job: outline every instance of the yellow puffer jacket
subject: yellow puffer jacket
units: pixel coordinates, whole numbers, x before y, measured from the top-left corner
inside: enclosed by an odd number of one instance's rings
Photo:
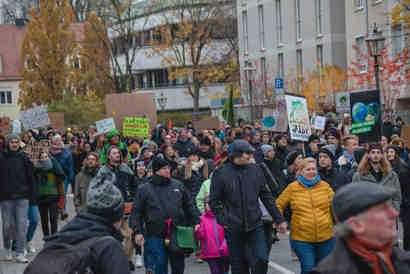
[[[324,181],[319,181],[316,185],[309,189],[298,181],[296,181],[288,185],[288,186],[277,199],[276,203],[281,212],[289,205],[292,211],[291,222],[291,239],[293,240],[307,242],[322,242],[328,240],[333,237],[333,223],[331,215],[331,203],[334,193],[329,184]]]

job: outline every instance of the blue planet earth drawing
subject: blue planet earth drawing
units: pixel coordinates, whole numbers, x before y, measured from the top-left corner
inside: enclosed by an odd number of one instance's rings
[[[379,110],[380,112],[380,107],[378,103],[374,102],[371,103],[366,105],[366,104],[359,102],[358,102],[353,105],[352,110],[352,115],[354,122],[359,123],[376,120],[378,118]]]
[[[275,117],[269,116],[267,117],[265,117],[262,121],[263,126],[268,127],[268,128],[273,127],[276,123],[275,119],[273,118]]]

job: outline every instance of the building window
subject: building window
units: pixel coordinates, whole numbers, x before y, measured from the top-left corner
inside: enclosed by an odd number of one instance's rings
[[[278,56],[278,75],[280,78],[284,78],[284,55],[283,53],[279,53]]]
[[[317,63],[320,68],[323,68],[323,45],[317,45],[316,51],[317,57]]]
[[[12,103],[12,92],[10,91],[0,91],[0,104],[3,105],[7,105],[5,104],[11,105]]]
[[[277,40],[280,45],[281,44],[283,43],[283,32],[282,17],[281,0],[276,0],[275,4],[276,10],[276,22]]]
[[[303,76],[303,60],[302,51],[303,50],[299,49],[297,51],[296,49],[296,54],[297,72],[297,80],[298,78],[297,85],[297,89],[300,90]]]
[[[316,32],[318,35],[322,34],[323,13],[322,6],[322,1],[320,0],[315,0],[315,11],[316,23]]]
[[[374,0],[374,4],[378,4],[383,2],[383,0]],[[394,2],[396,2],[395,0]]]
[[[366,54],[366,50],[365,39],[363,36],[356,38],[356,46],[359,52],[356,52],[356,57],[357,61],[361,66],[361,67],[360,71],[362,72],[366,71],[367,62],[366,62],[365,58],[362,58],[361,55],[365,55]]]
[[[244,51],[246,55],[248,52],[248,22],[247,11],[243,11],[242,14],[242,18],[243,36],[243,41]]]
[[[302,17],[301,4],[301,0],[295,0],[295,4],[296,20],[296,37],[297,41],[303,40],[302,39]]]
[[[154,77],[155,87],[166,87],[169,85],[168,76],[168,70],[166,69],[162,69],[158,70],[155,70],[154,73]]]
[[[354,0],[355,5],[355,9],[363,9],[364,7],[364,5],[363,0]]]
[[[139,89],[141,89],[145,88],[144,79],[144,74],[142,73],[138,74],[136,74],[135,79],[136,83],[136,87]]]
[[[391,29],[392,35],[392,52],[394,57],[398,55],[403,50],[403,46],[404,40],[403,42],[404,36],[402,31],[402,27],[403,26],[399,25]]]
[[[258,12],[259,30],[259,38],[260,48],[263,49],[265,48],[265,42],[264,25],[264,14],[263,5],[259,5],[258,8]]]
[[[266,96],[267,84],[267,80],[266,65],[266,61],[265,57],[262,57],[261,59],[260,66],[261,76],[263,83],[264,93]]]

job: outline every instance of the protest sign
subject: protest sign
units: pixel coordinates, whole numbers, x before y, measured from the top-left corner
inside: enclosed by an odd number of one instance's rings
[[[25,129],[27,130],[32,129],[43,127],[50,125],[50,122],[46,107],[45,106],[42,106],[38,107],[32,108],[22,112],[21,115],[21,119]]]
[[[106,118],[108,119],[101,120],[96,122],[97,132],[97,134],[104,134],[108,132],[112,129],[115,129],[115,122],[113,118]]]
[[[220,126],[220,121],[218,117],[211,117],[209,118],[205,118],[197,121],[193,121],[194,127],[196,130],[213,129],[218,129]]]
[[[358,92],[354,92],[350,94],[351,109],[352,125],[351,134],[358,135],[360,143],[377,142],[381,139],[381,117],[380,98],[378,90],[372,90],[370,91]]]
[[[155,128],[157,121],[157,113],[156,104],[153,98],[153,93],[125,93],[123,94],[112,94],[106,95],[105,100],[106,110],[108,117],[113,117],[118,128],[120,128],[124,117],[134,117],[147,118],[150,120],[150,124],[151,128]]]
[[[263,130],[265,130],[277,132],[287,132],[288,126],[287,116],[285,111],[284,110],[280,111],[279,109],[264,108],[263,110],[262,129]]]
[[[54,129],[64,129],[65,125],[65,116],[63,112],[49,112],[48,115],[49,115],[50,123],[51,127]]]
[[[315,116],[314,121],[314,129],[320,130],[324,130],[325,128],[326,121],[326,117],[322,116]]]
[[[337,92],[339,93],[335,93],[336,99],[336,111],[339,113],[349,113],[350,111],[350,93],[348,92]]]
[[[285,96],[287,111],[288,119],[290,130],[292,140],[308,141],[309,137],[311,134],[311,130],[309,116],[307,107],[306,98],[297,96],[289,95]]]
[[[18,120],[13,120],[12,123],[12,133],[15,134],[20,135],[21,133],[21,122]]]
[[[146,118],[130,117],[125,117],[123,120],[123,136],[132,137],[148,137],[150,133],[150,120]]]
[[[50,141],[48,140],[41,140],[41,141],[26,145],[23,149],[23,150],[34,164],[35,163],[40,159],[40,157],[41,152],[44,152],[48,154],[50,145]]]
[[[406,125],[403,125],[402,128],[401,133],[401,137],[404,141],[405,145],[406,148],[410,148],[410,126]]]
[[[4,137],[8,136],[11,132],[12,131],[11,122],[9,118],[7,117],[0,117],[0,135],[4,136]]]

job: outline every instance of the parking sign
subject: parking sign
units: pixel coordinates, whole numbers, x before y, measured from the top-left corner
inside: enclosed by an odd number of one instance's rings
[[[283,78],[276,78],[275,81],[275,89],[282,89],[283,87]]]

